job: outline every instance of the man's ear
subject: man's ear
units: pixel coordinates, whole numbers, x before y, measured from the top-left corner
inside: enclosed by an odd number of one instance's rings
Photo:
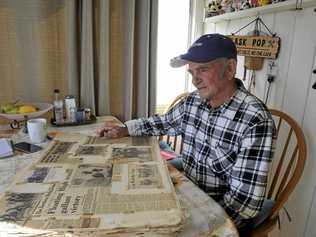
[[[238,62],[234,59],[228,59],[226,71],[227,75],[227,78],[230,80],[235,78],[237,63]]]

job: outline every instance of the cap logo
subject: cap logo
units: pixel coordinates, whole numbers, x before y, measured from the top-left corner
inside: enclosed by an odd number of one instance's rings
[[[202,43],[198,42],[199,43],[194,43],[191,47],[191,48],[195,47],[199,47],[203,45]]]

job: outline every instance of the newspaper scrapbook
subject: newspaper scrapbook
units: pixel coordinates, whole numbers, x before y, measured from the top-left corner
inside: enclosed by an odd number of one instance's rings
[[[0,221],[13,223],[26,227],[57,232],[71,231],[79,235],[115,233],[152,230],[161,233],[168,233],[180,230],[184,223],[184,214],[176,195],[170,177],[163,161],[160,157],[157,143],[152,138],[134,137],[128,137],[120,139],[110,139],[65,133],[57,136],[54,140],[41,155],[37,161],[18,175],[13,184],[0,200]]]

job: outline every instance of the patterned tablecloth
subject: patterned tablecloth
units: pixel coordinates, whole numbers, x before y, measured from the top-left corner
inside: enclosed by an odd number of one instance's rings
[[[183,231],[176,233],[166,235],[162,234],[143,232],[145,233],[137,233],[137,236],[178,236],[182,237],[203,236],[214,236],[233,237],[238,236],[238,233],[233,223],[220,205],[202,191],[183,175],[170,165],[168,165],[169,172],[175,187],[176,191],[181,203],[186,211],[187,219]],[[0,193],[3,193],[8,186],[12,181],[15,174],[35,161],[41,153],[41,151],[33,154],[18,154],[13,157],[6,158],[0,160]],[[55,133],[62,132],[81,133],[87,135],[95,135],[95,131],[103,122],[108,121],[119,123],[115,118],[108,116],[98,118],[97,123],[82,126],[64,127],[49,127],[48,130],[51,135]],[[12,224],[8,224],[0,223],[0,236],[6,236],[10,233],[10,236],[42,236],[42,231],[18,227]],[[12,140],[15,142],[20,141],[29,141],[28,135],[20,131],[12,136]],[[45,147],[49,144],[50,140],[38,145]],[[135,236],[135,233],[131,234],[118,235],[120,236]],[[112,234],[107,236],[117,236]]]

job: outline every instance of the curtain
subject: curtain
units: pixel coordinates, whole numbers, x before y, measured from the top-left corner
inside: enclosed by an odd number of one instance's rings
[[[98,1],[82,0],[79,7],[80,43],[80,102],[83,107],[89,107],[95,109],[97,114],[111,114],[123,120],[149,115],[154,113],[155,100],[156,96],[156,49],[158,6],[158,1],[154,0],[112,0]]]
[[[62,96],[69,94],[75,95],[80,106],[90,108],[98,115],[113,115],[122,120],[153,114],[155,102],[156,48],[157,22],[158,1],[152,0],[53,0],[30,0],[26,1],[12,0],[0,0],[0,81],[0,103],[18,99],[31,102],[52,102],[54,89],[59,88]]]
[[[65,49],[66,45],[64,40],[65,10],[63,1],[35,1],[1,0],[0,5],[0,103],[19,99],[23,101],[36,101],[41,102],[48,101],[52,101],[53,89],[58,86],[63,93],[68,90],[66,81],[67,67],[67,53]]]

